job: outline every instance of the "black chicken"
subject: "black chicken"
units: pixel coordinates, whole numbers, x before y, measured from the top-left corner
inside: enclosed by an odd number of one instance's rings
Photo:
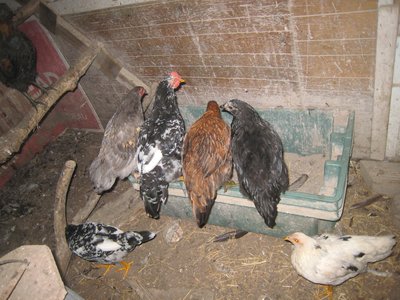
[[[283,149],[282,142],[279,136],[273,128],[271,124],[261,118],[254,108],[245,102],[235,99],[229,101],[220,107],[234,116],[231,125],[233,163],[238,176],[240,186],[240,190],[243,195],[254,201],[255,206],[260,215],[264,218],[266,225],[272,228],[275,224],[275,220],[277,216],[277,206],[280,200],[280,194],[287,190],[289,181],[288,176],[288,170],[283,158]]]
[[[124,179],[132,173],[136,165],[135,157],[137,146],[137,142],[139,131],[144,119],[141,101],[146,92],[144,88],[140,86],[135,86],[125,97],[112,117],[107,124],[99,153],[95,160],[92,163],[89,169],[90,177],[94,186],[95,191],[99,194],[110,189],[117,178]]]
[[[26,96],[33,106],[36,106],[39,102],[34,101],[27,92],[30,85],[34,85],[43,91],[43,88],[39,86],[36,82],[37,73],[36,68],[36,51],[30,39],[22,32],[17,29],[13,23],[13,17],[14,15],[10,8],[4,3],[0,3],[0,81],[7,86],[22,92]]]

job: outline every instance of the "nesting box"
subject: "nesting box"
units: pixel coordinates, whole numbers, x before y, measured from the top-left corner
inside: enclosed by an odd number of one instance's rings
[[[258,111],[262,118],[271,123],[282,139],[285,151],[285,161],[288,166],[291,183],[300,175],[305,172],[310,177],[303,187],[296,191],[288,191],[281,195],[281,201],[278,206],[278,214],[275,227],[271,229],[266,226],[263,219],[257,211],[252,201],[245,198],[240,192],[238,186],[231,187],[226,191],[221,187],[207,223],[216,225],[276,236],[283,236],[291,232],[298,231],[311,235],[327,231],[340,219],[344,206],[349,162],[352,150],[352,144],[354,121],[354,113],[345,111],[304,110],[276,108]],[[172,182],[169,187],[169,198],[167,204],[162,206],[160,215],[167,215],[179,218],[190,218],[194,221],[191,206],[183,182]],[[193,107],[181,107],[181,112],[186,122],[187,130],[204,112],[205,108]],[[232,117],[226,113],[222,113],[225,120],[229,125]],[[134,188],[139,189],[139,183],[134,183]]]

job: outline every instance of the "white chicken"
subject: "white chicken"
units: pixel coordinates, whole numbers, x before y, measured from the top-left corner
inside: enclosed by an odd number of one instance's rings
[[[367,271],[367,264],[387,258],[391,254],[396,241],[394,235],[378,236],[373,236],[349,235],[339,236],[331,234],[324,234],[314,237],[310,237],[300,232],[296,232],[284,238],[295,246],[291,256],[291,261],[298,274],[314,283],[326,285],[338,285],[359,274]]]

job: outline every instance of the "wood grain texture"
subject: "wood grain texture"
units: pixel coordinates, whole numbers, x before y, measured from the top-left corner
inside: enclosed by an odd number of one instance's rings
[[[231,97],[240,98],[262,107],[275,105],[322,108],[335,108],[356,110],[357,118],[354,140],[368,144],[355,144],[353,155],[361,157],[369,157],[371,132],[363,130],[371,127],[372,99],[373,101],[377,24],[377,1],[339,0],[284,0],[274,1],[238,0],[196,1],[176,0],[171,1],[155,1],[64,16],[70,22],[85,34],[102,42],[108,50],[118,54],[125,67],[148,84],[158,81],[173,69],[180,72],[187,82],[179,93],[179,102],[183,105],[188,104],[204,105],[211,100],[224,101]],[[357,105],[357,99],[361,97],[369,105]],[[86,93],[96,93],[100,91],[93,90]],[[103,105],[94,103],[96,108]]]

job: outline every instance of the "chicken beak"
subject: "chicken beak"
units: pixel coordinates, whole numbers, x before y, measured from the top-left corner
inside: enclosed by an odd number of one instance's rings
[[[285,242],[286,241],[290,241],[289,242],[291,241],[289,236],[288,236],[284,237]]]
[[[180,83],[185,83],[185,80],[181,78],[180,81]]]

